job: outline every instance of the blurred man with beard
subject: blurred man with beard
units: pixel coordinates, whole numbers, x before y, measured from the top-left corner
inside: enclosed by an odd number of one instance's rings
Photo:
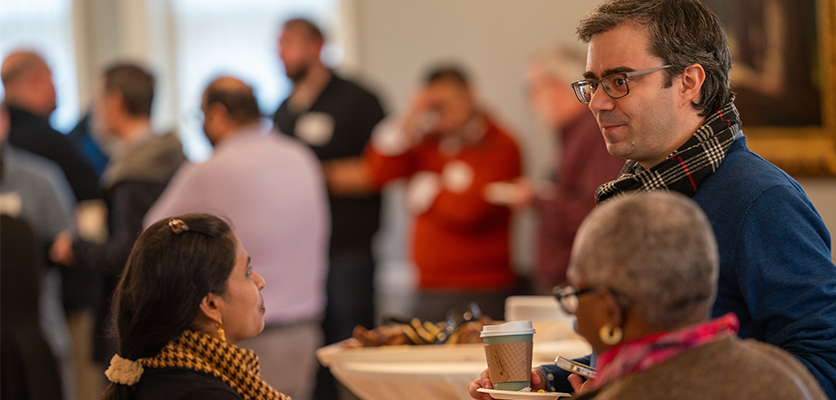
[[[306,19],[293,19],[284,24],[279,40],[279,55],[294,88],[274,115],[275,128],[280,132],[300,139],[312,149],[323,165],[327,180],[332,173],[339,173],[344,162],[359,161],[374,126],[384,118],[384,112],[376,96],[356,83],[342,78],[323,64],[320,55],[324,42],[323,34],[315,24]],[[373,326],[375,313],[374,298],[374,279],[375,263],[370,242],[379,227],[381,198],[379,193],[361,190],[342,192],[329,185],[329,200],[332,222],[327,289],[328,300],[323,325],[327,345],[350,337],[356,325]],[[335,396],[332,377],[324,369],[320,374],[316,398],[331,398]]]

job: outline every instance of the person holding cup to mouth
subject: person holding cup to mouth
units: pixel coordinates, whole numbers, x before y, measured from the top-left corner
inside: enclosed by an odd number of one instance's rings
[[[574,244],[567,276],[571,285],[555,288],[555,294],[564,310],[577,316],[577,332],[590,342],[596,357],[597,376],[585,382],[578,376],[570,378],[579,399],[631,399],[774,398],[827,399],[815,379],[799,361],[782,349],[765,343],[737,339],[738,319],[731,313],[710,320],[712,305],[716,296],[719,265],[716,240],[704,213],[694,202],[681,195],[661,191],[628,194],[603,203],[583,223]],[[531,390],[551,390],[550,376],[556,371],[556,366],[544,365],[532,371]],[[477,389],[494,387],[487,369],[480,378],[470,383],[469,392],[474,399],[491,399]],[[741,375],[758,379],[738,379]]]

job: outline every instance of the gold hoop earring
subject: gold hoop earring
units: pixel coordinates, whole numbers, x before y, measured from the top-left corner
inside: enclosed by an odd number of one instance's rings
[[[620,343],[623,337],[623,333],[621,328],[608,323],[601,327],[599,331],[599,336],[602,341],[606,344],[612,346]]]
[[[223,328],[222,327],[222,322],[220,318],[219,319],[216,323],[217,333],[219,338],[222,342],[226,342],[225,332]]]

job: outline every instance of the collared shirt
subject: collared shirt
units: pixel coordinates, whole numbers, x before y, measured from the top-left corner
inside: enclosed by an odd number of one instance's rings
[[[270,134],[268,130],[258,125],[250,125],[233,133],[217,145],[211,158],[202,164],[187,163],[177,173],[166,190],[144,219],[145,227],[160,219],[192,212],[205,212],[229,220],[234,232],[250,255],[252,267],[265,279],[265,287],[262,292],[266,309],[265,323],[287,323],[320,315],[324,311],[326,267],[330,226],[325,186],[320,165],[311,150],[295,140],[285,136]]]

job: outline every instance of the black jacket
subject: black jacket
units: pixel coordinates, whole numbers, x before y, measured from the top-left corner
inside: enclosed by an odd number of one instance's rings
[[[111,336],[108,332],[110,297],[125,266],[134,243],[142,231],[142,223],[144,216],[164,190],[170,179],[185,159],[179,142],[173,134],[162,136],[153,136],[133,145],[123,157],[112,161],[103,177],[108,218],[108,239],[103,243],[94,243],[76,239],[73,245],[77,269],[96,273],[100,283],[91,288],[75,288],[77,300],[94,305],[97,309],[95,359],[104,362],[110,359],[114,350],[114,342],[104,339]]]
[[[133,400],[241,400],[240,395],[226,383],[216,377],[202,372],[181,368],[146,368],[139,382],[131,388]]]
[[[54,130],[49,124],[47,119],[11,105],[9,105],[10,120],[9,143],[21,149],[37,154],[58,164],[64,173],[78,201],[97,199],[101,197],[98,175],[94,168],[87,162],[77,150],[72,142],[64,135]]]

